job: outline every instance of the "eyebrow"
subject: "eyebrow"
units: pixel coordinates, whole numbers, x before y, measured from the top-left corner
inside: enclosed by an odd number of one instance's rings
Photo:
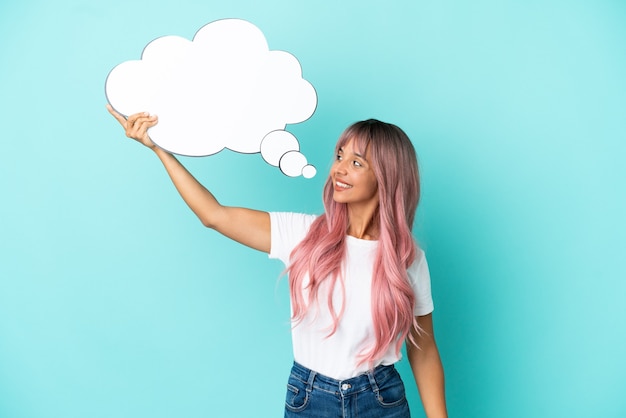
[[[359,153],[355,152],[353,152],[354,155],[366,161],[368,160],[364,157],[364,156]],[[341,146],[338,150],[338,152],[339,152],[343,153],[344,151],[342,147]]]

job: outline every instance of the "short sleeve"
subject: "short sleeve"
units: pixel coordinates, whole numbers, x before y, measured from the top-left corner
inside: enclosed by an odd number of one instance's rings
[[[271,243],[270,247],[269,258],[281,260],[286,266],[289,264],[289,258],[292,251],[305,237],[316,216],[298,213],[284,212],[270,212],[271,236]]]
[[[434,309],[434,305],[431,292],[431,285],[429,269],[425,255],[422,249],[418,249],[416,260],[408,269],[408,273],[416,298],[414,313],[415,316],[423,316],[431,313]]]

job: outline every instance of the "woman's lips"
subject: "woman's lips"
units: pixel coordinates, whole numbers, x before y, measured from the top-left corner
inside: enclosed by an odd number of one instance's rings
[[[349,189],[352,188],[352,185],[350,185],[344,182],[337,180],[335,180],[334,185],[334,189],[337,191],[344,191]]]

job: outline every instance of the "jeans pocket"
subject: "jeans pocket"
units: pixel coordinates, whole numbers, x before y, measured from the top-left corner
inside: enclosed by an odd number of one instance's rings
[[[378,387],[377,402],[383,407],[395,407],[407,401],[406,398],[405,387],[399,375],[395,370],[391,377],[382,382]]]
[[[290,376],[287,386],[287,390],[285,404],[287,409],[293,412],[298,412],[304,410],[308,404],[309,400],[309,393],[306,389],[306,383],[293,376]]]

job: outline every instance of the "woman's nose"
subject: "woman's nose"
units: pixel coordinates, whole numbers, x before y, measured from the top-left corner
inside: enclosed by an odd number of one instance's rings
[[[346,168],[345,161],[343,160],[339,160],[335,162],[334,170],[336,173],[340,173],[342,174],[346,173]]]

